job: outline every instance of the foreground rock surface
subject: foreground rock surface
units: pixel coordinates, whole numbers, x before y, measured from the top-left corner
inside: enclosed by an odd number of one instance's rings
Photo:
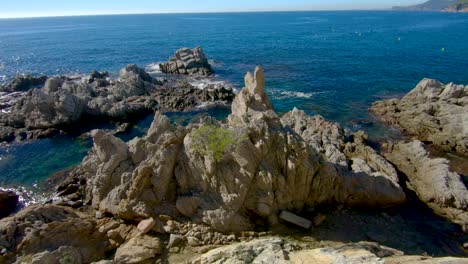
[[[444,258],[436,258],[417,256],[404,256],[403,252],[374,243],[366,242],[353,243],[332,247],[311,249],[307,249],[307,245],[286,241],[280,238],[274,237],[254,240],[247,243],[243,243],[227,246],[212,250],[190,262],[192,264],[218,264],[222,263],[229,264],[236,264],[251,263],[255,264],[266,263],[289,264],[327,264],[350,263],[356,264],[360,263],[377,264],[409,263],[418,264],[445,263],[458,264],[467,263],[468,259],[448,257]]]
[[[407,176],[413,189],[417,193],[418,197],[437,213],[462,226],[465,231],[468,231],[468,191],[461,179],[460,175],[450,170],[447,159],[439,158],[431,158],[428,152],[424,147],[422,142],[416,140],[408,143],[402,142],[387,146],[385,157],[394,164]]]
[[[280,118],[276,115],[264,90],[264,78],[262,68],[257,68],[254,74],[247,73],[245,80],[246,86],[234,100],[228,124],[220,123],[210,117],[185,127],[172,127],[167,117],[157,113],[146,137],[134,139],[127,144],[117,138],[102,131],[93,131],[94,146],[75,174],[87,183],[86,192],[81,194],[84,202],[103,212],[125,219],[145,219],[162,214],[178,217],[183,216],[196,223],[204,223],[221,232],[251,230],[257,225],[275,226],[280,223],[279,214],[283,209],[297,214],[306,209],[322,205],[339,205],[385,207],[396,205],[405,201],[405,195],[398,183],[397,175],[393,167],[366,144],[364,133],[357,133],[346,143],[343,130],[339,125],[327,122],[320,117],[308,117],[301,111],[295,110]]]
[[[170,58],[168,62],[159,65],[161,71],[165,73],[176,74],[196,74],[204,76],[211,75],[213,71],[201,47],[197,47],[193,49],[183,48],[176,51],[175,56]]]
[[[134,65],[129,65],[120,71],[118,80],[111,80],[107,73],[94,72],[84,77],[74,78],[63,76],[48,77],[43,88],[32,89],[18,98],[15,97],[11,106],[0,113],[0,141],[11,141],[17,139],[32,139],[50,136],[57,134],[62,130],[66,131],[84,124],[99,120],[112,121],[128,121],[132,119],[152,112],[157,109],[165,111],[179,111],[194,108],[206,103],[221,102],[231,102],[234,96],[231,90],[213,86],[202,90],[195,87],[184,81],[172,82],[153,78],[143,70]]]
[[[412,135],[415,135],[420,141],[431,142],[435,145],[447,151],[453,151],[463,155],[468,155],[468,86],[458,85],[451,83],[445,85],[435,80],[429,79],[424,79],[410,92],[406,96],[401,99],[392,99],[374,103],[370,109],[371,112],[375,114],[388,124],[395,126]]]

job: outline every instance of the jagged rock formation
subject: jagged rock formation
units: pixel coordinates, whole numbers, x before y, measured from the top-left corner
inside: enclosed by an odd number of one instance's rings
[[[183,48],[176,51],[175,56],[170,58],[168,62],[159,65],[161,71],[165,73],[176,74],[196,74],[204,76],[211,75],[213,71],[201,47],[197,47],[193,49]]]
[[[356,134],[353,141],[345,142],[344,132],[338,125],[326,122],[319,117],[307,117],[303,112],[295,110],[281,118],[276,115],[264,90],[263,70],[257,67],[253,76],[249,72],[244,80],[246,86],[234,100],[227,124],[219,123],[209,117],[186,127],[172,127],[166,117],[157,112],[146,137],[134,139],[127,144],[117,138],[102,131],[93,131],[94,146],[75,174],[88,182],[84,202],[103,212],[127,219],[139,219],[155,217],[159,214],[167,214],[175,217],[183,215],[195,222],[202,222],[222,232],[250,230],[258,223],[274,225],[279,223],[278,215],[281,210],[300,212],[306,208],[326,204],[339,204],[386,207],[398,204],[405,200],[405,196],[397,182],[396,173],[392,166],[365,144],[361,134]],[[318,138],[310,133],[318,134]]]
[[[448,160],[441,158],[431,158],[428,152],[424,147],[423,143],[419,141],[413,141],[408,143],[400,142],[397,144],[387,146],[385,157],[393,163],[401,171],[407,176],[413,189],[421,200],[434,210],[437,214],[441,215],[462,226],[466,232],[468,229],[468,190],[457,173],[451,171],[448,164]]]
[[[451,83],[444,85],[436,80],[424,79],[410,92],[401,99],[393,99],[381,101],[374,103],[370,109],[371,112],[379,117],[386,123],[395,126],[425,142],[431,142],[442,149],[449,151],[454,151],[463,155],[468,155],[468,86],[458,85]]]
[[[66,130],[82,121],[88,121],[92,119],[125,121],[137,116],[152,112],[157,109],[176,111],[198,106],[205,102],[218,102],[225,101],[230,102],[234,96],[231,90],[213,87],[202,90],[196,88],[185,82],[167,83],[154,78],[135,65],[129,65],[120,71],[120,78],[115,81],[108,79],[106,74],[95,72],[85,78],[73,79],[63,76],[49,77],[42,89],[33,89],[15,101],[7,113],[0,113],[0,141],[9,141],[24,138],[39,138],[58,133],[58,130]]]

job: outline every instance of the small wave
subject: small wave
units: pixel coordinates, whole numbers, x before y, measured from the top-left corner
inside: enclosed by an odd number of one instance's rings
[[[161,63],[152,63],[148,65],[145,68],[146,72],[148,72],[150,74],[157,74],[161,73],[161,70],[159,64]]]
[[[321,92],[313,92],[305,93],[307,92],[290,91],[272,90],[272,95],[277,99],[297,98],[300,98],[309,99],[320,93]]]
[[[233,92],[237,93],[237,89],[236,89],[229,83],[225,81],[219,81],[208,79],[189,79],[189,81],[188,82],[193,86],[199,89],[205,89],[209,87],[219,88],[223,87],[228,90],[232,90]]]
[[[188,20],[194,20],[205,21],[220,20],[224,20],[223,18],[217,17],[181,17],[181,19]]]
[[[213,102],[210,102],[206,101],[208,102],[203,102],[195,108],[198,109],[206,109],[211,108],[217,106],[221,106],[230,104],[226,101],[220,101],[222,102],[217,101]]]

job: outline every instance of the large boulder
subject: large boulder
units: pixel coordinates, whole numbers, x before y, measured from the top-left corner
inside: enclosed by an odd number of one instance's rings
[[[19,196],[15,193],[11,191],[6,191],[0,190],[0,219],[6,217],[15,211],[18,205],[19,200]]]
[[[114,251],[120,245],[138,235],[136,228],[111,219],[96,219],[74,210],[58,206],[48,205],[34,205],[24,209],[13,216],[0,220],[0,263],[88,263],[103,259]]]
[[[411,142],[402,142],[392,145],[388,145],[384,155],[390,161],[401,171],[408,177],[411,186],[421,200],[434,210],[437,213],[462,226],[465,231],[468,231],[468,190],[458,174],[450,170],[447,159],[439,158],[432,158],[422,142],[416,140]]]
[[[468,86],[458,85],[451,83],[445,85],[435,80],[429,79],[424,79],[410,92],[401,99],[393,99],[381,101],[374,103],[370,109],[371,112],[381,118],[384,122],[402,129],[405,132],[415,136],[420,140],[426,142],[431,142],[435,145],[447,151],[453,151],[463,155],[468,155]]]
[[[186,127],[171,127],[167,118],[157,113],[146,137],[134,139],[127,144],[111,135],[99,131],[92,133],[95,145],[80,167],[81,173],[89,182],[86,193],[87,201],[97,209],[126,219],[137,219],[156,218],[158,214],[166,214],[175,217],[184,216],[195,222],[202,222],[221,232],[252,230],[257,224],[276,225],[280,222],[278,215],[283,210],[299,213],[305,209],[325,204],[343,204],[353,206],[366,206],[385,207],[395,205],[405,201],[405,195],[399,186],[395,171],[391,165],[367,146],[363,137],[356,134],[353,141],[346,142],[341,128],[335,124],[327,123],[320,118],[309,118],[303,112],[296,110],[282,118],[276,114],[264,90],[263,70],[258,67],[254,74],[246,74],[246,86],[234,100],[227,124],[218,122],[212,118],[205,118]],[[324,138],[328,128],[336,130],[336,136],[331,144],[336,144],[336,150],[321,142],[317,146],[305,135],[315,129],[323,132]],[[299,127],[300,123],[304,124],[306,131]],[[322,120],[323,126],[313,120]]]
[[[201,47],[197,47],[193,49],[183,48],[176,51],[175,56],[170,58],[168,62],[159,65],[161,71],[165,73],[178,74],[196,74],[206,76],[214,73]]]
[[[118,248],[115,254],[114,261],[116,263],[125,263],[129,264],[136,263],[155,263],[155,260],[161,255],[162,251],[162,243],[158,238],[152,237],[145,235],[140,235],[142,236],[137,236],[131,239],[125,244]]]

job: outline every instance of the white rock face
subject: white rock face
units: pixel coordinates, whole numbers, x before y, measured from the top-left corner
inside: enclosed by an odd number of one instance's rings
[[[392,99],[374,103],[370,109],[371,112],[382,118],[383,121],[396,126],[411,134],[415,135],[419,140],[432,142],[443,149],[451,151],[455,151],[463,155],[468,155],[468,86],[458,85],[451,83],[445,85],[435,80],[429,79],[424,79],[410,92],[400,100],[398,99]]]
[[[431,158],[428,151],[424,147],[422,142],[416,140],[408,143],[402,142],[388,146],[387,153],[385,153],[385,157],[398,167],[399,170],[406,174],[410,181],[410,183],[419,198],[437,213],[462,226],[464,230],[468,230],[468,191],[458,174],[451,171],[448,164],[448,160],[441,158]]]

